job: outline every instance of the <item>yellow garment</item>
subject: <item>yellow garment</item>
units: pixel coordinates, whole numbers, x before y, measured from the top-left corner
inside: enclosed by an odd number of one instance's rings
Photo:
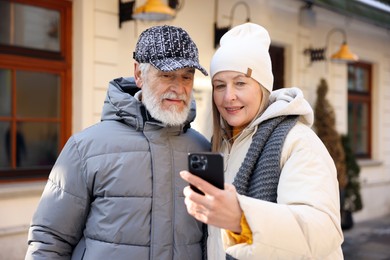
[[[234,240],[236,244],[243,243],[252,244],[252,233],[249,226],[247,222],[244,214],[242,214],[241,221],[240,220],[241,230],[242,230],[240,234],[237,234],[229,230],[226,230],[227,233],[230,238]]]

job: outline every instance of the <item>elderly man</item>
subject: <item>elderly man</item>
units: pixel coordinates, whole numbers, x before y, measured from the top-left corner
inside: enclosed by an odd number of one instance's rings
[[[196,68],[206,75],[206,71],[198,62],[198,48],[184,29],[172,26],[156,26],[141,32],[134,54],[134,78],[119,78],[110,82],[102,114],[101,122],[74,135],[69,139],[55,163],[30,227],[26,259],[178,259],[202,259],[202,230],[203,226],[186,212],[182,190],[187,185],[179,176],[179,171],[187,168],[187,153],[210,150],[210,144],[202,135],[190,128],[190,123],[195,117],[195,104],[192,98],[194,76]]]

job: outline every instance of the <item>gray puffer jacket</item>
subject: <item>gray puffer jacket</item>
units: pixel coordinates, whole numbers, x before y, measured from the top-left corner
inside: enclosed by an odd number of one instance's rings
[[[201,135],[186,124],[180,127],[168,127],[150,117],[141,102],[132,96],[138,89],[131,78],[120,78],[110,82],[103,110],[101,122],[74,135],[69,139],[55,163],[37,209],[33,217],[29,233],[27,259],[170,259],[201,259],[202,224],[198,222],[187,213],[182,192],[187,184],[179,176],[180,170],[187,169],[187,153],[210,150],[209,142]],[[189,124],[195,117],[194,102],[188,120]]]

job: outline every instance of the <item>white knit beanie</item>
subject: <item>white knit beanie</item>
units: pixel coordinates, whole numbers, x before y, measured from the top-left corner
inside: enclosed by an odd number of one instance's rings
[[[259,25],[252,23],[246,23],[232,28],[226,33],[222,37],[220,41],[220,47],[215,53],[211,61],[210,70],[211,79],[217,73],[223,71],[232,71],[241,72],[254,79],[271,92],[273,87],[273,77],[271,61],[269,53],[270,37],[266,29]]]

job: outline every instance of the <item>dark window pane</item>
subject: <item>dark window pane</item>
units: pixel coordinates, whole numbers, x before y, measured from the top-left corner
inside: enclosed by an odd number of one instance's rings
[[[11,7],[9,2],[1,1],[0,2],[0,15],[1,19],[0,26],[0,44],[10,44],[11,40],[11,29],[10,24],[11,26],[11,22],[10,13],[11,15],[10,7]]]
[[[352,146],[354,151],[358,154],[366,154],[369,152],[368,141],[368,134],[369,125],[367,121],[368,119],[368,105],[363,103],[356,103],[354,104],[350,102],[348,104],[348,132],[352,134],[351,138],[353,139]]]
[[[53,165],[56,159],[59,145],[59,125],[56,123],[35,123],[25,122],[18,125],[18,131],[20,134],[19,139],[20,167],[24,167],[29,168],[39,166],[49,166]]]
[[[16,3],[0,1],[0,14],[2,18],[0,29],[0,44],[45,50],[52,51],[60,51],[60,44],[59,33],[60,28],[59,24],[60,13],[57,11],[44,8]]]
[[[23,71],[17,71],[16,76],[16,94],[17,98],[16,111],[17,116],[22,117],[46,117],[57,118],[60,114],[60,83],[59,76],[54,74]]]
[[[357,131],[356,131],[358,136],[357,140],[358,142],[355,151],[359,154],[366,154],[368,151],[368,145],[367,134],[368,136],[367,127],[367,105],[363,104],[358,104],[357,109]]]
[[[272,69],[274,76],[273,90],[278,90],[276,89],[284,88],[285,84],[284,75],[284,64],[285,60],[284,55],[284,47],[280,47],[272,45],[271,44],[269,51],[272,63]]]
[[[367,92],[369,91],[368,86],[369,88],[369,75],[367,69],[359,67],[349,66],[348,69],[348,89],[351,90],[361,92]]]
[[[348,103],[348,132],[351,133],[352,133],[353,121],[353,116],[354,118],[353,111],[353,104],[350,100]]]
[[[357,138],[356,139],[357,134],[355,130],[356,129],[357,131],[356,122],[356,115],[355,117],[356,108],[355,104],[351,102],[349,102],[348,105],[348,133],[349,133],[352,140],[351,145],[352,149],[356,152],[356,148]]]
[[[0,169],[9,168],[11,164],[11,159],[10,155],[11,149],[10,123],[6,122],[0,122]]]
[[[4,69],[0,69],[0,116],[10,116],[11,114],[11,71],[9,70]]]
[[[361,68],[357,68],[356,71],[356,90],[360,92],[367,92],[368,90],[368,85],[369,87],[368,81],[367,72]]]
[[[354,90],[355,86],[355,73],[354,75],[355,67],[350,65],[348,67],[348,90]]]
[[[20,126],[22,124],[18,124],[18,127],[16,133],[16,140],[15,138],[16,146],[16,166],[19,167],[20,167],[22,162],[26,161],[27,158],[26,145],[24,137],[24,135],[21,131]]]

